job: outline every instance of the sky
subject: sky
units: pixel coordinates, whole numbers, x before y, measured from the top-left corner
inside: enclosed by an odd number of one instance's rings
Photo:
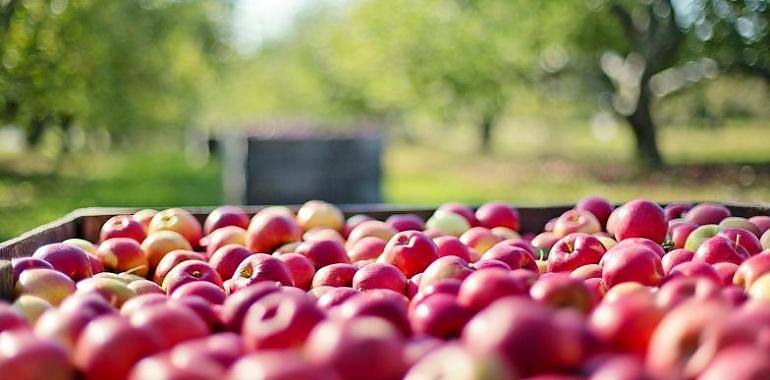
[[[311,4],[313,0],[235,0],[235,17],[234,22],[236,45],[241,51],[248,52],[256,50],[263,41],[279,37],[291,28],[294,17]]]

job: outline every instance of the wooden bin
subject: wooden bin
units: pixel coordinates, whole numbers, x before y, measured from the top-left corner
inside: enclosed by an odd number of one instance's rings
[[[0,243],[0,298],[9,300],[14,297],[11,258],[30,256],[40,246],[65,240],[71,238],[82,238],[93,242],[97,242],[101,226],[111,217],[117,215],[131,214],[139,209],[121,208],[87,208],[76,210],[60,219],[39,227],[8,241]],[[431,207],[413,207],[379,204],[347,205],[340,206],[346,216],[362,213],[384,221],[389,215],[403,213],[413,213],[427,219],[435,209]],[[546,222],[573,207],[564,205],[544,207],[518,207],[520,215],[522,232],[536,233],[541,231]],[[770,206],[760,205],[726,204],[734,216],[749,217],[759,215],[770,215]],[[186,208],[202,222],[213,208]],[[242,208],[251,215],[265,206],[243,206]],[[288,206],[296,211],[299,206]]]

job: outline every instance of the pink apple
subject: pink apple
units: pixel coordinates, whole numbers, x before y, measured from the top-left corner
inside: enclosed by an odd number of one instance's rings
[[[384,263],[390,264],[402,271],[406,277],[410,277],[425,270],[426,267],[438,257],[437,248],[431,239],[421,232],[415,231],[404,231],[397,234],[390,239],[385,248],[380,259]]]
[[[766,251],[749,258],[739,265],[734,277],[733,283],[746,289],[750,288],[754,281],[766,273],[770,272],[770,251]]]
[[[480,254],[482,254],[499,242],[503,240],[503,239],[491,232],[488,228],[482,227],[473,227],[466,231],[460,236],[460,240],[464,245]]]
[[[262,298],[249,308],[243,323],[243,338],[247,348],[251,350],[298,348],[302,346],[306,338],[317,324],[326,318],[325,313],[316,304],[312,297],[305,294],[294,296],[278,291]]]
[[[223,283],[219,274],[209,264],[204,261],[196,260],[189,260],[178,264],[166,275],[161,286],[169,295],[185,284],[201,281],[209,282],[218,287],[223,289]]]
[[[733,241],[721,236],[715,236],[703,242],[694,254],[693,261],[700,261],[712,264],[720,262],[731,262],[739,265],[750,256],[744,248]]]
[[[751,233],[754,237],[759,238],[762,233],[758,227],[752,223],[746,218],[740,217],[727,217],[718,224],[720,228],[725,229],[729,229],[731,228],[744,230]]]
[[[63,273],[75,281],[85,278],[91,277],[92,273],[91,264],[86,253],[76,247],[62,243],[55,243],[42,246],[33,253],[32,258],[39,259],[48,262],[55,269]]]
[[[242,246],[234,244],[228,244],[218,249],[211,256],[208,261],[211,266],[217,271],[222,279],[228,279],[232,277],[240,263],[253,254],[253,253]]]
[[[550,251],[547,261],[547,268],[549,272],[556,272],[571,271],[586,264],[598,264],[602,257],[606,251],[602,243],[594,236],[584,233],[573,233],[566,236],[554,244]]]
[[[179,343],[189,340],[205,337],[209,334],[209,329],[205,322],[191,309],[180,304],[170,303],[153,305],[146,308],[140,309],[130,315],[129,319],[131,324],[135,327],[150,332],[160,344],[160,346],[167,349],[172,347]]]
[[[220,314],[222,321],[228,330],[234,332],[240,332],[242,327],[243,319],[249,307],[263,297],[271,293],[276,292],[280,289],[279,285],[275,282],[265,281],[253,285],[240,290],[230,295],[225,301]]]
[[[138,311],[153,305],[164,304],[168,303],[169,297],[165,294],[151,294],[139,295],[128,300],[120,307],[120,314],[124,316],[129,316]]]
[[[508,265],[511,269],[517,269],[521,268],[530,270],[534,272],[538,272],[538,268],[533,254],[527,250],[518,246],[498,244],[481,256],[481,260],[498,260],[503,262]]]
[[[480,225],[489,229],[500,226],[510,228],[511,230],[518,231],[520,227],[520,222],[518,210],[517,210],[507,203],[497,201],[493,201],[484,204],[476,211],[475,215],[478,220]]]
[[[696,261],[690,261],[679,264],[672,268],[667,277],[671,279],[679,277],[694,278],[703,278],[713,282],[715,284],[721,284],[721,279],[713,266],[704,262]]]
[[[250,256],[241,262],[232,277],[237,280],[238,289],[263,281],[277,282],[285,286],[294,286],[292,274],[285,263],[279,259],[270,255],[259,253]]]
[[[537,275],[528,270],[507,271],[495,269],[476,271],[468,276],[463,282],[458,294],[458,300],[461,305],[475,311],[481,310],[485,308],[490,304],[498,299],[508,296],[527,296],[533,283],[535,282]]]
[[[156,264],[154,272],[153,279],[157,284],[161,285],[169,272],[180,263],[192,260],[205,261],[203,254],[189,250],[180,250],[171,251],[164,255],[162,259]]]
[[[597,306],[592,313],[589,320],[589,328],[599,341],[614,351],[643,355],[648,349],[649,342],[665,312],[654,302],[653,297],[646,297],[629,295],[625,297],[620,297],[613,300],[606,299]]]
[[[106,300],[115,307],[119,308],[123,303],[136,296],[135,292],[129,288],[127,283],[118,279],[112,278],[95,278],[84,279],[76,283],[77,290],[76,293],[93,293],[101,295]]]
[[[277,248],[288,243],[300,241],[302,233],[302,230],[295,220],[288,216],[275,213],[269,213],[265,214],[257,214],[251,221],[247,230],[246,246],[251,252],[266,253],[271,253]]]
[[[0,357],[0,373],[9,379],[28,380],[44,379],[49,380],[67,380],[74,378],[75,372],[68,359],[67,353],[63,347],[54,341],[38,337],[26,330],[11,330],[0,334]]]
[[[186,297],[195,296],[199,297],[213,304],[219,305],[223,304],[226,297],[226,295],[222,287],[218,286],[213,283],[206,281],[195,281],[193,282],[189,282],[179,286],[170,294],[173,299],[181,299]]]
[[[114,272],[130,272],[140,276],[146,276],[149,270],[147,256],[137,241],[129,238],[121,237],[116,238],[109,238],[102,241],[99,246],[96,255],[103,264],[105,269]]]
[[[472,312],[459,304],[455,296],[443,293],[439,293],[425,299],[416,306],[410,313],[410,320],[412,328],[415,334],[422,335],[429,335],[445,339],[449,339],[459,337],[466,323],[472,316]]]
[[[376,259],[383,251],[387,243],[386,241],[377,237],[365,237],[353,244],[348,253],[350,260],[354,262],[356,261],[363,260]]]
[[[471,254],[469,248],[456,237],[452,236],[442,236],[433,239],[433,240],[437,247],[437,253],[439,257],[450,256],[457,256],[469,262],[471,261]]]
[[[721,287],[728,286],[733,284],[734,278],[739,266],[733,263],[724,262],[720,262],[712,265],[716,272],[720,280]]]
[[[204,235],[208,235],[221,228],[229,226],[234,226],[245,230],[249,224],[249,217],[242,209],[232,206],[223,206],[215,209],[206,217],[203,228]]]
[[[423,219],[419,216],[415,214],[393,214],[386,219],[386,223],[393,227],[397,231],[401,232],[410,230],[421,231],[425,229],[425,223]]]
[[[303,255],[313,264],[316,271],[325,266],[336,263],[344,263],[349,264],[350,260],[343,244],[335,240],[315,240],[303,242],[296,249],[296,253],[299,253]]]
[[[760,236],[766,231],[770,228],[770,216],[760,215],[761,216],[756,216],[749,218],[749,221],[753,224],[758,228],[760,232]]]
[[[756,235],[744,229],[736,228],[731,228],[723,228],[718,234],[718,236],[722,236],[734,242],[745,249],[750,256],[756,255],[763,250],[760,242]]]
[[[432,262],[425,270],[419,284],[419,289],[423,289],[428,286],[438,281],[446,279],[455,279],[462,280],[468,277],[474,270],[467,261],[455,256],[444,256],[446,257],[441,257]]]
[[[374,289],[389,289],[399,293],[404,294],[407,280],[403,273],[394,266],[389,264],[381,263],[373,263],[365,266],[358,270],[353,277],[352,282],[352,288],[361,291],[366,291]]]
[[[691,209],[691,205],[683,203],[671,203],[666,205],[664,209],[664,213],[667,221],[672,221],[670,220],[678,219],[683,217],[685,213]]]
[[[619,242],[620,241],[628,238],[639,237],[646,238],[660,244],[664,241],[667,233],[668,227],[663,210],[658,204],[642,199],[638,199],[629,202],[616,209],[613,219],[613,227],[612,232]]]
[[[94,315],[102,315],[116,313],[117,309],[98,294],[78,293],[66,298],[59,306],[59,309],[66,312],[71,312],[81,310]]]
[[[538,249],[543,250],[550,251],[551,249],[560,239],[557,235],[552,232],[543,232],[533,237],[531,244]]]
[[[322,286],[343,287],[351,287],[353,280],[358,268],[351,264],[345,263],[334,263],[325,266],[317,270],[313,278],[312,283],[313,288]]]
[[[767,351],[760,348],[747,345],[737,345],[726,348],[718,353],[714,359],[698,378],[702,380],[720,380],[724,379],[745,380],[768,378],[770,377],[770,363],[766,360],[767,356]]]
[[[600,222],[596,218],[591,212],[584,210],[574,209],[564,212],[556,221],[553,228],[553,233],[559,237],[563,237],[576,232],[581,232],[591,234],[602,231]]]
[[[138,280],[132,282],[127,285],[128,288],[134,291],[137,295],[146,294],[154,294],[152,293],[161,294],[165,294],[162,288],[157,283],[147,280]]]
[[[20,329],[29,329],[30,325],[26,319],[9,304],[3,301],[0,301],[0,333],[7,330]]]
[[[474,227],[481,225],[479,221],[471,208],[463,204],[459,203],[450,203],[443,203],[437,210],[455,213],[463,217],[468,223],[470,227]]]
[[[287,266],[291,273],[296,287],[304,290],[308,290],[312,287],[312,283],[316,272],[311,262],[304,256],[298,253],[289,253],[278,256]]]
[[[670,310],[682,303],[692,300],[704,300],[720,296],[721,285],[708,278],[699,276],[691,277],[680,276],[671,279],[661,286],[656,295],[657,304],[665,310]]]
[[[34,332],[39,337],[57,342],[66,350],[69,355],[73,354],[77,340],[87,324],[99,316],[86,310],[64,311],[58,308],[47,310],[36,323]]]
[[[126,215],[119,215],[110,218],[102,227],[100,233],[100,242],[111,238],[129,238],[139,243],[141,243],[146,237],[146,232],[144,226],[139,222],[135,220],[130,216]]]
[[[245,247],[247,233],[245,229],[235,226],[225,226],[214,231],[201,239],[200,245],[206,248],[206,254],[210,257],[219,249],[223,246],[233,244]]]
[[[159,211],[152,209],[142,209],[133,214],[131,218],[141,224],[145,231],[147,231],[150,223],[152,219]]]
[[[691,208],[685,215],[686,219],[700,225],[714,224],[718,224],[725,218],[730,217],[730,210],[723,205],[711,203],[701,203]]]
[[[700,225],[690,222],[682,222],[669,228],[669,234],[673,243],[675,248],[679,249],[684,248],[688,238],[691,233],[697,229]]]
[[[572,308],[582,313],[587,314],[594,306],[598,301],[587,287],[582,280],[571,277],[565,273],[556,273],[547,276],[543,275],[531,286],[529,294],[532,299],[545,304],[558,308]]]
[[[494,259],[483,259],[470,264],[469,264],[473,269],[477,270],[492,269],[492,268],[501,269],[509,271],[511,268],[509,265],[502,261]]]
[[[353,215],[347,219],[341,233],[344,238],[347,239],[354,228],[363,222],[373,220],[372,218],[367,215],[361,214]]]
[[[351,297],[360,293],[360,291],[350,288],[341,287],[339,288],[328,287],[326,292],[318,297],[317,301],[317,305],[322,309],[327,311],[341,304]],[[315,289],[321,289],[320,287]]]
[[[641,244],[632,244],[621,247],[616,247],[606,253],[602,258],[600,262],[602,269],[602,278],[607,288],[611,288],[619,283],[631,281],[650,286],[657,286],[663,281],[664,275],[661,259],[658,254],[645,246]]]
[[[683,249],[674,249],[663,256],[661,260],[665,274],[668,275],[672,268],[682,263],[691,261],[694,255],[694,252]]]
[[[13,285],[17,282],[20,275],[23,271],[36,268],[43,269],[54,269],[52,265],[46,261],[39,259],[31,257],[22,257],[18,258],[11,258],[11,264],[13,268]]]
[[[589,196],[578,201],[575,208],[588,211],[592,213],[600,223],[601,226],[605,226],[610,215],[614,208],[608,200],[604,198],[596,196]]]
[[[343,320],[347,320],[364,317],[378,317],[388,322],[405,337],[411,336],[411,329],[407,314],[408,306],[408,299],[403,295],[387,289],[375,289],[368,292],[355,295],[349,298],[335,309],[335,316]]]
[[[213,380],[223,378],[225,369],[210,360],[199,360],[185,364],[177,363],[169,352],[162,352],[143,359],[136,364],[132,369],[127,380],[144,380],[153,379],[176,380]]]

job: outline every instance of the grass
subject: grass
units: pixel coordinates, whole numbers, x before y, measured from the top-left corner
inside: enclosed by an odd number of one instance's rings
[[[716,130],[683,128],[663,129],[660,136],[661,147],[670,167],[659,174],[641,174],[632,169],[632,141],[624,128],[596,130],[584,125],[550,125],[524,120],[508,123],[497,131],[493,155],[481,155],[476,152],[474,136],[466,129],[441,129],[421,128],[416,136],[421,143],[389,142],[383,162],[385,168],[384,189],[385,201],[406,204],[436,204],[451,200],[474,203],[497,199],[523,204],[546,204],[573,202],[588,194],[601,194],[617,202],[642,197],[658,200],[707,200],[765,202],[770,200],[770,151],[765,146],[770,139],[770,129],[762,122],[735,124]],[[78,207],[99,206],[127,206],[160,208],[175,205],[215,205],[223,202],[218,161],[192,165],[181,149],[151,147],[141,144],[133,150],[122,149],[106,154],[78,154],[65,161],[58,170],[53,171],[53,162],[32,152],[15,156],[0,156],[0,241],[61,216]]]

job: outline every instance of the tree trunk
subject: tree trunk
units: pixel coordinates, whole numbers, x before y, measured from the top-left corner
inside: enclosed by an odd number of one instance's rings
[[[482,154],[486,154],[491,153],[492,149],[492,133],[494,128],[496,124],[496,119],[495,115],[491,112],[484,113],[484,115],[480,124],[480,145],[479,149]]]
[[[649,77],[645,73],[640,84],[640,93],[637,106],[634,112],[625,118],[630,125],[635,139],[636,147],[636,157],[640,165],[646,169],[657,169],[663,166],[663,160],[658,146],[656,132],[656,125],[652,117],[650,108],[652,97],[649,88]]]
[[[36,147],[40,143],[47,124],[47,117],[35,117],[30,121],[29,128],[27,135],[27,144],[32,147]]]

